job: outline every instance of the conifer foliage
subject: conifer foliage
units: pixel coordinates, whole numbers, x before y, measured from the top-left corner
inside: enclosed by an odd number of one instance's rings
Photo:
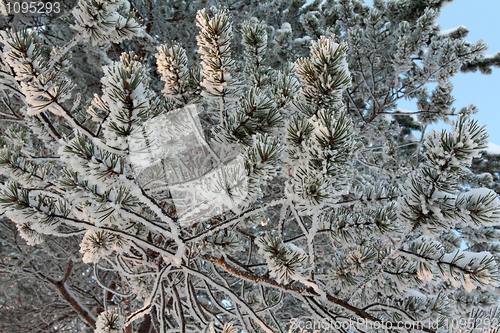
[[[31,281],[44,286],[37,299],[29,296],[32,290],[26,282],[17,284],[18,296],[6,291],[8,284],[1,284],[0,317],[17,314],[4,322],[31,331],[118,333],[147,332],[300,332],[306,322],[325,325],[339,332],[413,331],[442,332],[459,323],[463,332],[478,332],[499,322],[500,202],[487,167],[495,157],[479,162],[487,143],[487,131],[473,119],[474,105],[455,111],[450,80],[457,72],[478,69],[487,74],[496,62],[485,56],[486,44],[465,41],[466,28],[444,34],[435,23],[443,1],[375,0],[372,8],[359,0],[302,2],[272,1],[225,7],[204,1],[183,4],[186,13],[167,22],[186,25],[186,30],[170,37],[157,30],[156,14],[173,12],[177,4],[149,1],[79,0],[72,11],[73,18],[57,18],[73,30],[62,29],[54,47],[46,26],[9,26],[0,32],[0,87],[1,97],[0,200],[2,252],[0,275],[7,281]],[[20,319],[29,299],[32,307],[43,306],[45,301],[64,305],[46,320]],[[418,111],[401,111],[396,105],[403,98],[417,99]],[[442,119],[453,123],[452,131],[429,131],[427,126]],[[85,81],[99,73],[94,87]],[[6,22],[11,15],[1,6]]]

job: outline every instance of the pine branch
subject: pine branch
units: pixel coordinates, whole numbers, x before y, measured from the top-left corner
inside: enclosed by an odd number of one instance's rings
[[[298,287],[279,283],[272,279],[267,278],[263,276],[258,276],[237,270],[225,262],[224,257],[216,258],[205,255],[204,254],[203,259],[213,263],[218,266],[219,266],[232,275],[243,279],[249,282],[256,284],[263,282],[268,285],[287,291],[298,297],[306,296],[307,297],[322,297],[311,287]],[[382,321],[362,309],[355,307],[344,301],[327,294],[327,301],[340,306],[361,318],[367,319],[374,322],[380,323]],[[437,331],[427,328],[420,323],[416,322],[411,328],[422,330],[425,332],[434,333]],[[395,322],[392,327],[398,327]],[[390,324],[387,321],[386,324]]]

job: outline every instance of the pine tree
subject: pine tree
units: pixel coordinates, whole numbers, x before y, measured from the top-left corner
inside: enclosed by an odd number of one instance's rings
[[[496,156],[482,155],[487,143],[487,131],[474,120],[475,106],[454,110],[451,79],[459,70],[490,73],[499,56],[485,57],[486,44],[466,42],[467,28],[442,33],[436,23],[443,1],[375,0],[372,8],[359,0],[238,2],[234,3],[102,0],[79,0],[66,15],[17,20],[2,7],[0,66],[1,116],[0,192],[2,276],[1,329],[38,332],[196,332],[299,332],[308,324],[322,324],[341,332],[376,332],[403,326],[406,330],[432,332],[451,331],[456,324],[465,332],[477,332],[500,319],[498,307],[500,200],[498,196]],[[417,112],[401,112],[397,103],[405,97],[418,100]],[[442,120],[453,122],[452,131],[429,132],[428,126]],[[430,92],[427,83],[438,83]],[[37,310],[38,316],[23,316]]]

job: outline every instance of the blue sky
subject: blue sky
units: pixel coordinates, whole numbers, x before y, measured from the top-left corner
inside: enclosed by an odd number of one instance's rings
[[[442,29],[447,29],[455,27],[462,24],[470,30],[467,40],[474,42],[482,38],[490,47],[486,54],[493,54],[500,51],[500,26],[499,22],[500,4],[500,0],[456,0],[442,10],[441,17],[437,20]],[[479,107],[479,112],[476,116],[480,124],[487,124],[487,129],[490,135],[490,142],[500,146],[500,106],[498,99],[500,92],[500,68],[493,68],[493,73],[490,75],[484,75],[477,73],[458,74],[452,81],[454,85],[454,96],[456,99],[455,105],[457,109],[472,103]]]
[[[500,68],[493,68],[493,72],[490,76],[479,73],[458,73],[451,81],[454,86],[454,107],[458,110],[473,103],[478,107],[479,113],[473,116],[482,125],[487,125],[487,130],[490,136],[490,152],[500,153],[500,104],[497,99],[500,95]],[[490,48],[485,54],[494,54],[500,51],[500,15],[500,0],[455,0],[441,10],[441,14],[437,22],[443,31],[462,25],[468,29],[469,33],[466,39],[472,43],[482,38]],[[412,101],[402,101],[398,106],[403,109],[416,111],[416,103]],[[447,124],[439,124],[432,127],[437,130],[444,128],[451,129]],[[373,0],[364,0],[368,4],[373,5]]]
[[[500,146],[500,104],[498,100],[500,93],[500,68],[493,68],[493,72],[490,76],[476,73],[457,74],[452,80],[454,87],[455,106],[457,110],[470,104],[476,105],[480,112],[474,116],[478,121],[480,125],[486,124],[490,142],[494,151],[500,152],[500,148],[494,145]],[[500,26],[499,22],[500,0],[456,0],[441,10],[441,15],[437,22],[443,31],[463,24],[470,32],[466,39],[472,43],[482,38],[490,47],[486,54],[493,54],[500,51]],[[404,102],[399,107],[416,111],[415,103]],[[447,126],[436,126],[435,128],[442,128]]]

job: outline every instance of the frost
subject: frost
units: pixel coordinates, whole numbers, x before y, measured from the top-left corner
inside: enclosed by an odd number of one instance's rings
[[[208,97],[219,97],[228,95],[228,89],[232,88],[231,72],[234,66],[234,61],[231,57],[230,43],[233,36],[232,25],[229,19],[229,12],[226,10],[217,10],[213,8],[212,11],[214,15],[212,18],[207,13],[206,9],[198,10],[196,17],[196,25],[201,29],[200,33],[196,38],[199,47],[197,52],[200,54],[202,60],[201,64],[203,68],[202,73],[204,80],[199,84],[205,88],[201,95]]]
[[[433,278],[433,273],[431,271],[425,270],[418,270],[417,272],[417,276],[418,276],[420,280],[425,281],[431,281]]]
[[[292,29],[290,23],[286,22],[284,22],[283,24],[282,22],[281,30],[291,31]]]
[[[488,142],[488,146],[486,150],[488,154],[500,154],[500,146],[492,142]]]
[[[463,286],[466,291],[467,292],[469,293],[476,288],[475,284],[472,281],[469,275],[470,274],[464,274],[464,279],[462,283]]]
[[[303,45],[309,44],[311,42],[312,38],[308,36],[303,36],[305,37],[297,38],[294,40],[294,43],[298,44]]]
[[[80,251],[83,255],[83,261],[86,263],[96,263],[102,258],[109,255],[114,251],[121,253],[127,249],[127,244],[124,240],[119,237],[104,231],[88,230],[85,234],[81,242],[80,247]]]
[[[230,323],[226,323],[223,328],[222,333],[237,333],[238,331],[238,329],[237,328],[233,328],[233,325]],[[209,329],[209,333],[215,333],[217,332],[214,327],[214,323],[212,322],[210,322]]]
[[[500,200],[494,191],[486,188],[477,188],[460,194],[457,198],[456,203],[456,207],[462,211],[464,215],[464,220],[473,227],[478,227],[482,225],[489,226],[500,225]]]
[[[442,9],[448,6],[452,1],[446,0],[442,2],[441,5],[441,9]]]
[[[186,93],[189,83],[189,77],[188,62],[185,50],[177,44],[169,48],[165,46],[159,46],[157,56],[156,54],[158,70],[162,76],[162,80],[166,83],[163,92],[166,96],[175,98],[182,102],[186,102]]]
[[[100,314],[96,322],[96,328],[95,333],[121,333],[124,327],[125,321],[124,317],[120,314],[119,314],[117,310],[106,310]]]
[[[248,198],[250,184],[246,172],[244,157],[240,154],[234,158],[221,156],[223,163],[218,165],[215,158],[208,148],[205,141],[198,135],[203,131],[197,114],[201,111],[193,105],[189,105],[184,108],[173,110],[166,114],[144,123],[141,130],[137,130],[129,140],[130,148],[130,160],[139,179],[147,179],[150,184],[152,180],[148,175],[154,172],[159,176],[154,179],[154,186],[147,187],[156,193],[168,189],[179,211],[184,211],[179,220],[181,226],[188,226],[200,219],[207,219],[228,210],[239,213],[241,204]],[[160,174],[154,170],[161,170]]]
[[[492,57],[484,57],[485,44],[464,41],[465,27],[440,32],[435,20],[439,10],[429,5],[409,13],[410,1],[391,1],[371,7],[360,1],[333,1],[300,8],[294,4],[258,2],[230,17],[236,11],[222,8],[204,9],[204,2],[153,8],[125,0],[79,0],[74,12],[74,30],[60,29],[68,20],[58,20],[58,29],[28,29],[16,35],[11,29],[1,33],[0,78],[1,127],[0,172],[8,183],[1,186],[0,211],[16,225],[11,230],[30,245],[38,245],[24,257],[8,249],[10,239],[1,233],[7,271],[13,269],[18,282],[33,268],[58,281],[67,274],[64,259],[72,258],[75,267],[69,270],[67,290],[96,283],[105,291],[103,303],[95,295],[72,294],[80,308],[88,304],[90,318],[100,310],[96,332],[113,333],[137,329],[146,313],[157,331],[286,331],[287,322],[276,311],[288,312],[295,318],[323,319],[330,311],[357,320],[361,312],[385,320],[407,313],[417,319],[431,312],[459,318],[470,315],[472,305],[485,308],[497,301],[500,208],[498,195],[488,189],[468,189],[482,183],[496,187],[495,178],[476,173],[489,171],[494,158],[474,161],[487,147],[485,130],[470,118],[475,108],[454,112],[451,78],[462,68],[492,62]],[[446,131],[426,133],[426,125],[456,117],[452,133]],[[404,98],[419,99],[416,110],[401,110],[397,104]],[[73,311],[63,325],[83,327]],[[150,33],[144,34],[132,12],[139,16]],[[117,49],[135,50],[115,61]],[[148,67],[156,51],[157,74]],[[242,22],[244,12],[261,16]],[[91,274],[84,266],[92,262],[97,273]],[[79,245],[83,262],[73,260]],[[161,45],[167,39],[183,44]],[[100,83],[91,77],[104,74]],[[134,35],[141,38],[122,44]],[[53,309],[43,305],[48,316]]]
[[[459,30],[467,30],[466,26],[460,25],[454,28],[449,29],[440,31],[439,35],[448,35],[455,32]],[[446,4],[446,1],[445,2]]]
[[[118,43],[124,40],[130,39],[134,36],[141,36],[143,33],[143,29],[133,17],[125,18],[117,12],[123,7],[124,12],[128,12],[129,5],[127,1],[120,0],[116,1],[108,0],[89,1],[85,0],[78,0],[78,6],[74,8],[73,13],[77,24],[70,26],[80,33],[84,39],[89,40],[94,45],[101,44],[107,42],[113,42]]]
[[[5,5],[4,0],[0,0],[0,15],[7,16],[9,14]]]
[[[300,281],[305,279],[302,275],[304,268],[302,264],[306,257],[305,250],[290,243],[283,243],[281,239],[275,237],[275,235],[268,234],[258,239],[257,242],[259,249],[258,253],[264,257],[271,277],[275,278],[278,283],[288,283],[289,279]]]

